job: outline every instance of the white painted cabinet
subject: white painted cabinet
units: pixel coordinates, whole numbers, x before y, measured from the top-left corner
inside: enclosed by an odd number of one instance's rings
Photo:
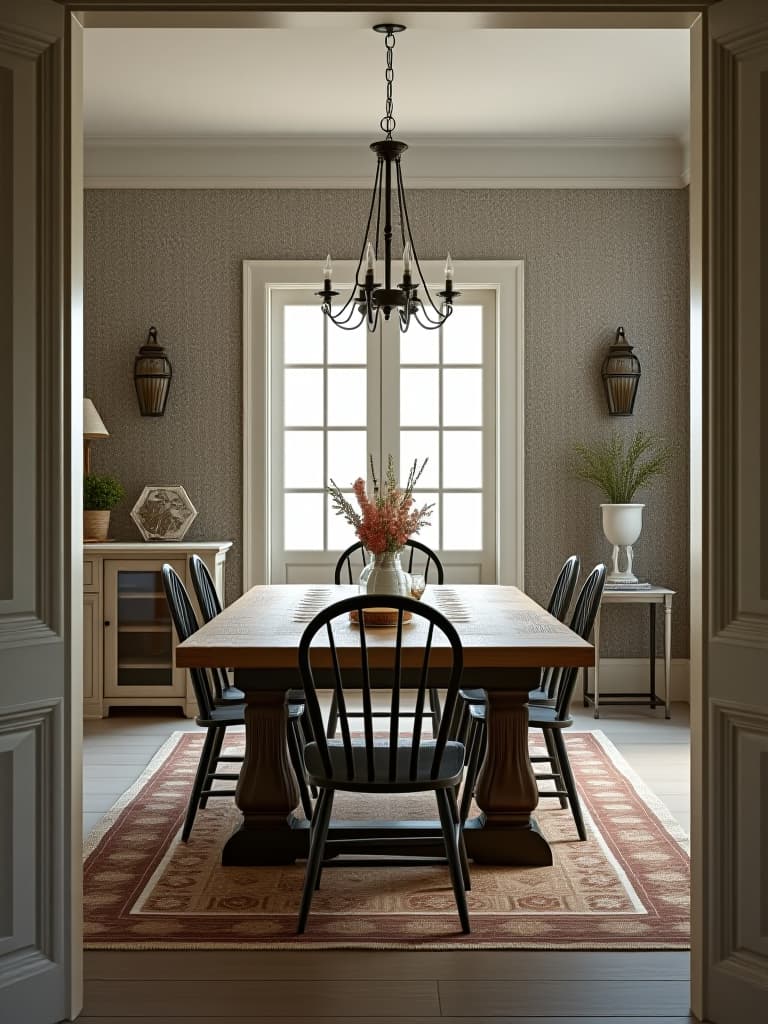
[[[104,717],[112,707],[151,707],[178,706],[190,717],[198,713],[187,671],[174,667],[174,648],[176,641],[162,585],[161,568],[164,563],[170,563],[185,583],[200,620],[188,567],[189,554],[197,553],[207,565],[219,593],[223,596],[225,559],[232,542],[201,542],[194,544],[130,543],[84,544],[84,632],[83,689],[85,717]]]

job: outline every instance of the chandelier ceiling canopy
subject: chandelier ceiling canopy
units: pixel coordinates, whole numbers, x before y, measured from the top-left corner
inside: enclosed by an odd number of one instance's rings
[[[394,24],[374,25],[374,30],[385,35],[386,59],[386,95],[385,112],[379,123],[385,138],[371,144],[370,148],[376,153],[377,163],[368,218],[352,291],[344,304],[334,312],[331,301],[340,293],[332,289],[332,262],[329,254],[323,267],[323,289],[315,294],[322,298],[322,311],[341,329],[355,330],[365,321],[369,331],[375,331],[381,313],[387,321],[396,310],[404,332],[414,319],[425,329],[438,329],[451,313],[453,300],[461,293],[453,289],[453,266],[449,253],[445,265],[445,289],[439,292],[439,304],[432,298],[421,268],[411,230],[401,168],[401,156],[408,146],[392,137],[396,124],[393,111],[393,56],[396,34],[405,30],[405,26]],[[392,246],[394,232],[393,215],[396,219],[402,255],[402,275],[399,283],[393,283]],[[376,281],[377,263],[383,247],[383,283]]]

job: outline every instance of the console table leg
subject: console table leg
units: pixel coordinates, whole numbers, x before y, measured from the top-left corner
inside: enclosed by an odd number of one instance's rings
[[[593,630],[594,652],[594,718],[599,720],[599,672],[600,650],[600,639],[601,609],[598,609],[594,622]]]
[[[671,716],[671,627],[672,605],[670,596],[665,596],[665,624],[664,628],[665,658],[665,716],[668,720]]]
[[[650,640],[650,706],[655,709],[656,703],[656,603],[649,603],[650,625],[649,632]]]

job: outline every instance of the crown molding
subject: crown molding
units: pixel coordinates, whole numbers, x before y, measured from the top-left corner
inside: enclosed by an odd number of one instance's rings
[[[371,188],[375,166],[368,138],[326,138],[158,137],[85,138],[85,184],[86,188]],[[687,183],[685,141],[676,138],[606,139],[546,138],[463,138],[430,137],[410,140],[408,154],[403,160],[404,177],[408,188],[683,188]]]

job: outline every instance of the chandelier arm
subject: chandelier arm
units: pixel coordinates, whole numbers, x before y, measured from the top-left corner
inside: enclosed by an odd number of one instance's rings
[[[404,308],[399,311],[399,315],[400,325],[402,333],[406,333],[410,325],[412,317],[411,302],[407,302]]]
[[[373,247],[376,259],[379,259],[379,246],[381,218],[382,194],[382,180],[383,158],[378,156],[377,163],[377,172],[374,187],[377,199],[376,227]]]
[[[411,244],[413,256],[423,288],[430,305],[442,322],[446,315],[435,304],[428,287],[419,261],[413,238],[408,212],[405,191],[402,181],[402,174],[399,162],[397,168],[397,174],[398,190],[402,198],[402,207],[405,218],[405,224],[409,240]],[[425,310],[425,316],[428,316]]]
[[[370,229],[373,217],[374,208],[377,207],[377,196],[378,198],[378,207],[380,207],[381,173],[381,168],[382,162],[379,157],[377,164],[368,216],[360,256],[356,270],[355,283],[355,287],[363,287],[363,282],[359,281],[360,269],[364,260],[368,242],[370,238]],[[377,208],[377,227],[376,229],[378,237],[378,229],[379,211]]]
[[[338,326],[342,328],[351,320],[354,315],[356,310],[356,306],[353,301],[355,293],[353,292],[346,302],[335,315],[329,311],[326,315]]]
[[[398,199],[398,205],[400,224],[401,245],[403,250],[405,249],[406,239],[405,219],[403,212],[403,194],[404,188],[402,180],[402,171],[398,160],[396,183]],[[408,239],[411,243],[411,247],[413,251],[413,242],[409,235]]]
[[[358,289],[363,289],[364,285],[360,279],[360,271],[364,258],[367,245],[368,236],[381,175],[380,160],[377,167],[363,244],[355,273],[355,281],[349,296],[342,307],[334,315],[331,311],[330,301],[323,309],[325,313],[340,329],[349,330],[357,330],[365,318],[365,313],[361,313],[359,321],[350,326],[350,321],[354,315],[358,298]]]
[[[430,319],[426,314],[422,305],[413,315],[413,317],[422,329],[429,330],[436,330],[441,327],[452,311],[450,307],[443,318],[438,321]]]
[[[359,319],[354,323],[350,324],[350,320],[355,309],[354,306],[350,313],[341,323],[336,317],[331,314],[326,314],[331,321],[341,330],[352,331],[358,330],[365,318],[365,314],[358,311],[359,315]]]

